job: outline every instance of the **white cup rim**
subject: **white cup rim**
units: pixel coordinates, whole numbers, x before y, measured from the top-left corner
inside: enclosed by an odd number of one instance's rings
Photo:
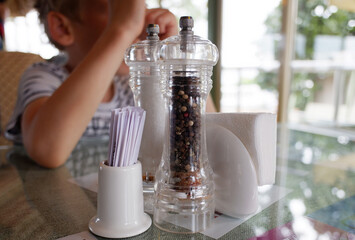
[[[124,169],[126,170],[133,169],[139,166],[140,165],[141,165],[140,161],[138,161],[134,164],[129,166],[115,167],[107,165],[108,161],[109,160],[105,160],[101,162],[100,163],[100,168],[107,169],[107,170],[110,169],[114,170],[121,169],[123,170]]]

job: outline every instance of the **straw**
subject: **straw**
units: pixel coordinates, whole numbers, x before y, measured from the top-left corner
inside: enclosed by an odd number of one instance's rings
[[[112,110],[111,115],[110,137],[108,159],[109,166],[117,167],[121,167],[133,165],[137,162],[138,155],[142,137],[146,113],[142,108],[138,107],[126,107]]]

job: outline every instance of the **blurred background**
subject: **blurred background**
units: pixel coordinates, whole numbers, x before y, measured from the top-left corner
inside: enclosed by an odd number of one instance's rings
[[[355,140],[355,4],[353,0],[252,0],[246,1],[224,0],[146,0],[149,8],[160,7],[167,8],[176,15],[177,19],[181,16],[192,15],[195,20],[195,33],[214,42],[220,50],[220,60],[214,71],[214,86],[212,93],[217,108],[222,112],[265,112],[278,113],[278,122],[287,124],[296,129],[306,129],[313,132],[336,136],[340,133],[350,139]],[[7,10],[5,14],[3,48],[7,51],[15,51],[35,53],[46,59],[60,53],[48,40],[34,10],[31,10],[31,1],[8,0],[6,3],[11,12]]]

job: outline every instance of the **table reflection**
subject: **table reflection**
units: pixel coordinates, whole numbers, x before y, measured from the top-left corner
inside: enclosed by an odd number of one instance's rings
[[[235,224],[232,230],[223,235],[222,239],[355,239],[355,142],[344,136],[331,137],[293,130],[281,126],[279,130],[276,186],[265,186],[259,188],[259,204],[267,207],[253,216],[243,220],[226,217],[228,224]],[[45,169],[37,165],[30,160],[22,147],[0,148],[0,239],[55,239],[82,232],[87,231],[90,218],[96,214],[96,193],[74,184],[68,180],[96,173],[100,162],[107,158],[108,140],[100,140],[80,142],[64,166],[51,170]],[[153,226],[148,231],[133,239],[213,239],[203,234],[179,235],[164,232]],[[243,222],[237,226],[238,220]]]

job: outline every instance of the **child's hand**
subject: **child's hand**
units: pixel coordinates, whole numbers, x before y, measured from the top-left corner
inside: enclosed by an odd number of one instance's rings
[[[125,32],[131,32],[134,38],[138,36],[141,32],[144,26],[144,19],[146,6],[145,4],[145,0],[109,0],[109,26],[116,28]]]
[[[161,9],[157,8],[158,9],[147,9],[145,15],[145,26],[140,37],[142,41],[146,36],[145,27],[149,24],[157,24],[159,25],[160,33],[159,35],[161,40],[171,36],[176,35],[178,34],[178,30],[177,21],[175,17],[169,10],[165,9]]]

